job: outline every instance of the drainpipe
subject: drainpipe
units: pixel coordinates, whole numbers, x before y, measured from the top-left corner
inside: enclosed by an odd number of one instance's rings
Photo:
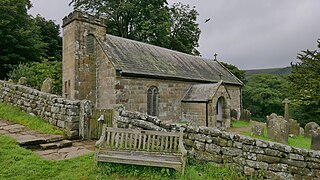
[[[206,102],[206,127],[208,127],[208,102]]]

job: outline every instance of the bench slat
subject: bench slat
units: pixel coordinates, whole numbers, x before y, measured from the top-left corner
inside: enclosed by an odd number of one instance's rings
[[[177,144],[178,140],[177,139],[179,138],[175,137],[174,140],[174,148],[173,148],[175,152],[179,149],[177,149],[178,143]]]
[[[128,147],[128,143],[129,139],[128,138],[128,134],[126,132],[125,137],[125,145],[124,149],[127,149]]]
[[[161,136],[170,136],[179,137],[179,132],[166,132],[156,131],[142,130],[128,129],[120,128],[116,128],[108,127],[107,130],[109,132],[127,133],[140,134],[145,134],[149,135],[149,134],[153,135],[153,134]]]
[[[138,147],[138,149],[141,149],[142,139],[142,135],[141,134],[137,135],[139,136]]]
[[[147,135],[145,133],[143,136],[143,148],[141,149],[146,150],[146,146],[147,142],[146,143],[147,139]]]
[[[165,142],[165,152],[168,152],[168,145],[169,137],[167,135]]]
[[[109,132],[107,133],[107,137],[106,144],[109,145],[110,143],[110,136],[111,132]]]
[[[124,133],[121,133],[120,145],[119,149],[123,149],[125,147],[123,147]]]

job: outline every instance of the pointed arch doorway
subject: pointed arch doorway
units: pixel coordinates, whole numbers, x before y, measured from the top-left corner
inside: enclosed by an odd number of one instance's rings
[[[225,100],[224,97],[219,97],[217,103],[216,102],[216,107],[217,123],[217,127],[219,128],[223,126],[223,117],[224,111],[223,113],[225,105],[223,104],[225,104]]]

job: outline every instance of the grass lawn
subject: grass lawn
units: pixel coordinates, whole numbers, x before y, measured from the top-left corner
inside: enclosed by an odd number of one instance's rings
[[[19,147],[17,143],[11,138],[0,135],[0,168],[0,179],[61,179],[65,180],[72,179],[78,180],[79,179],[171,179],[186,179],[190,180],[207,179],[248,179],[240,173],[226,167],[218,167],[212,163],[189,162],[187,166],[185,174],[183,177],[174,170],[165,168],[149,167],[144,166],[126,165],[106,163],[101,163],[97,169],[93,163],[93,154],[86,155],[81,157],[70,159],[71,160],[55,161],[45,160],[34,154],[29,150]]]
[[[300,136],[292,138],[290,136],[288,139],[288,145],[295,147],[300,148],[310,149],[311,145],[311,138],[304,138],[303,136]],[[267,131],[265,128],[264,132],[264,136],[257,136],[255,137],[251,136],[251,131],[245,132],[241,134],[247,136],[264,140],[271,141],[275,142],[274,141],[268,138],[267,135]]]
[[[12,122],[23,125],[33,130],[35,130],[42,133],[51,134],[63,134],[63,131],[56,127],[47,123],[43,120],[35,116],[32,116],[22,111],[17,107],[3,103],[0,103],[0,119],[6,120]]]
[[[247,121],[239,120],[235,120],[237,121],[232,121],[231,124],[231,128],[238,128],[250,126],[252,125],[252,123]]]

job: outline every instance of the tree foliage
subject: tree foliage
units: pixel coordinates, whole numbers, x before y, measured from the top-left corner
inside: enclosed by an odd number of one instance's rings
[[[232,73],[240,80],[244,83],[246,83],[247,82],[245,74],[245,71],[244,70],[240,70],[239,68],[234,65],[222,62],[219,62],[224,66]]]
[[[195,47],[199,46],[198,42],[201,31],[198,27],[199,26],[196,22],[198,14],[199,15],[194,6],[191,9],[189,5],[185,5],[181,3],[177,3],[179,4],[172,4],[174,5],[170,8],[171,26],[171,31],[169,36],[170,46],[168,47],[167,48],[195,55],[200,55],[200,53]]]
[[[286,96],[285,88],[287,85],[287,80],[281,76],[270,75],[264,74],[256,74],[258,75],[253,75],[246,85],[244,86],[243,93],[243,98],[244,108],[250,110],[254,117],[263,118],[272,113],[275,113],[282,116],[283,112],[284,107],[282,102]]]
[[[107,33],[114,35],[131,39],[159,46],[187,53],[198,55],[199,53],[196,49],[198,46],[198,42],[200,34],[200,30],[196,21],[198,14],[194,7],[191,9],[189,5],[176,4],[171,7],[168,6],[167,0],[146,1],[144,0],[127,0],[123,1],[115,0],[110,0],[106,1],[102,0],[98,0],[94,1],[90,0],[71,0],[70,4],[76,9],[81,9],[87,11],[94,12],[98,15],[104,15],[106,18]]]
[[[55,23],[55,22],[51,20],[47,20],[39,15],[37,15],[34,19],[36,25],[39,29],[39,33],[41,41],[45,43],[44,51],[45,51],[42,57],[46,59],[60,61],[62,60],[62,38],[60,35],[60,26],[56,24]]]
[[[27,10],[31,8],[31,4],[29,0],[0,0],[0,40],[0,78],[5,78],[7,73],[16,65],[20,63],[24,63],[30,61],[39,61],[41,56],[44,52],[43,48],[45,44],[42,42],[38,32],[39,32],[39,28],[35,24],[31,17],[27,14]]]
[[[320,62],[320,38],[318,41],[318,50],[310,51],[311,50],[306,50],[299,53],[297,58],[301,61],[295,64],[292,64],[292,73],[289,77],[290,83],[290,90],[293,102],[296,107],[295,116],[300,119],[305,123],[311,121],[315,121],[320,123]]]
[[[62,84],[62,62],[60,61],[52,61],[44,60],[41,62],[35,62],[24,64],[20,64],[13,70],[9,73],[9,77],[15,82],[19,82],[17,81],[22,77],[26,77],[27,79],[27,85],[31,87],[37,89],[41,90],[40,89],[44,80],[48,77],[52,79],[53,85],[53,93],[57,94],[61,94]]]

